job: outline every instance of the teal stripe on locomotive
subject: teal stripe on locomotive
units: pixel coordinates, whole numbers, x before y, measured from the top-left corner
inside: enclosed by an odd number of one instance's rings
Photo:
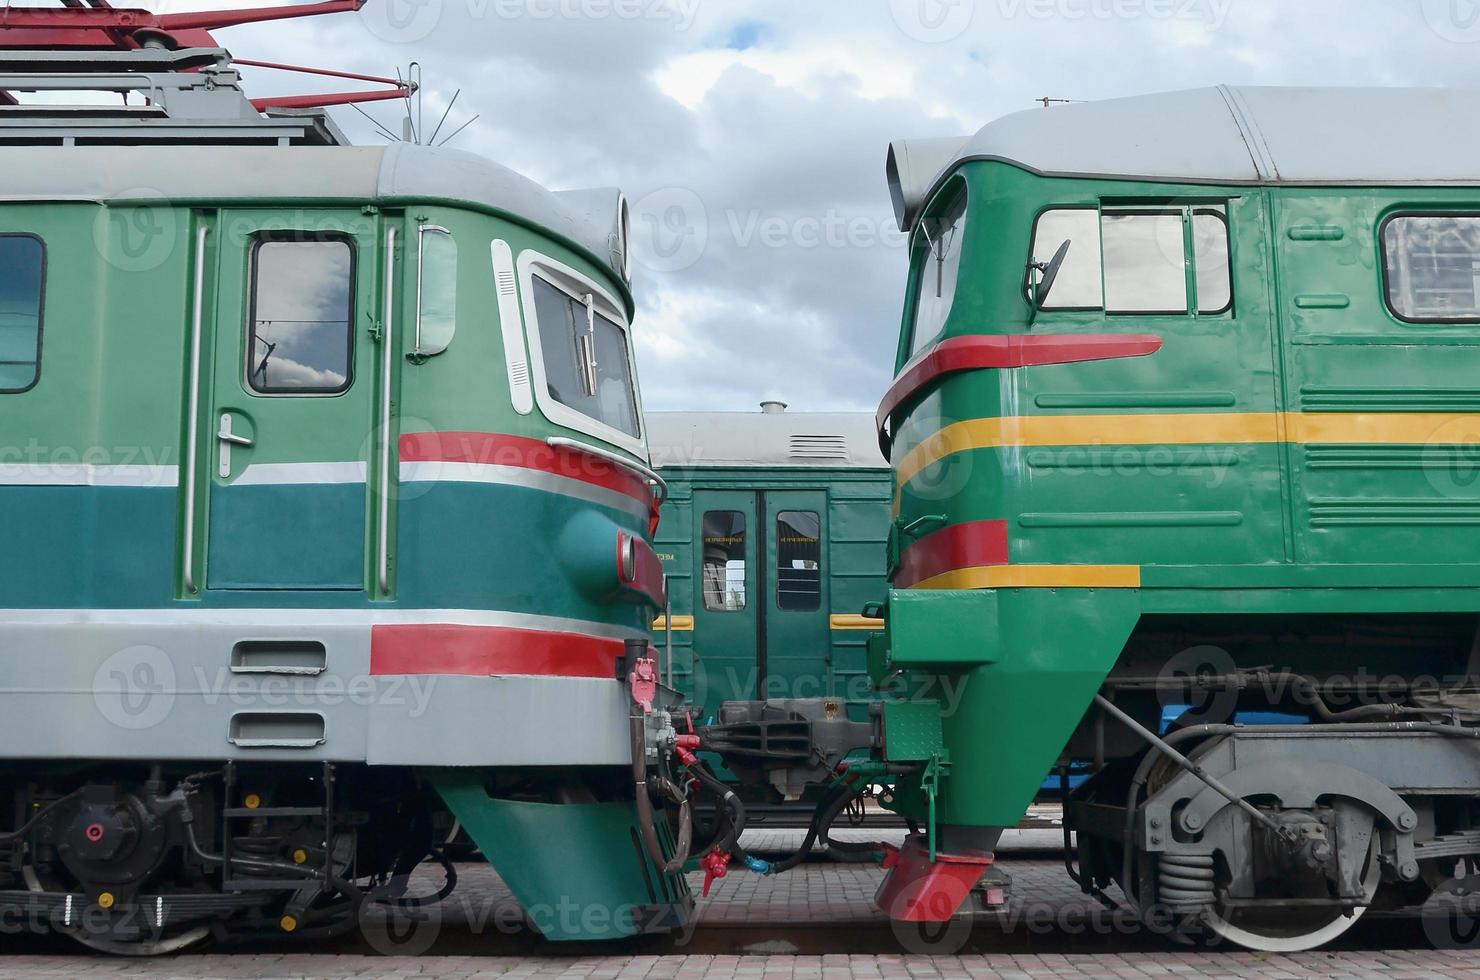
[[[439,482],[402,484],[396,509],[395,602],[373,604],[375,608],[472,608],[561,617],[646,629],[652,615],[633,604],[582,593],[575,564],[583,558],[560,544],[558,532],[586,514],[642,536],[646,529],[635,513],[544,490],[500,484]],[[373,606],[357,581],[352,590],[324,591],[206,589],[188,603],[178,602],[171,590],[176,577],[177,488],[0,486],[0,514],[5,514],[5,560],[0,563],[0,608],[92,609],[190,607],[366,608]],[[363,533],[363,515],[352,510],[282,531],[301,536],[290,552],[276,551],[281,535],[252,536],[250,527],[237,528],[227,538],[249,563],[278,575],[288,563],[334,539]],[[358,574],[369,575],[361,538],[352,540]],[[305,486],[253,487],[301,493]],[[340,488],[362,498],[363,486],[350,484]],[[297,575],[321,575],[324,569],[313,569]],[[210,542],[213,555],[222,542]]]
[[[214,487],[211,492],[210,517],[211,539],[206,571],[209,589],[322,589],[359,591],[364,583],[365,512],[366,490],[365,483],[327,483],[310,485],[259,485]]]
[[[0,513],[4,520],[4,558],[0,562],[0,608],[136,608],[169,604],[174,565],[175,523],[175,492],[173,488],[0,486]]]

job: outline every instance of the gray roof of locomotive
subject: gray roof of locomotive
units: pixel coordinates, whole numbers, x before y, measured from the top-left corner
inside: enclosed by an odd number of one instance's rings
[[[1024,110],[990,122],[971,137],[895,143],[890,154],[890,180],[900,218],[909,225],[941,177],[970,160],[1000,160],[1042,175],[1238,185],[1285,184],[1384,185],[1480,184],[1480,130],[1474,126],[1480,91],[1455,89],[1239,87],[1222,86]]]

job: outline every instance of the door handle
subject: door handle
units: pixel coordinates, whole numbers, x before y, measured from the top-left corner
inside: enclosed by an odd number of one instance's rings
[[[236,434],[232,430],[232,414],[228,412],[221,415],[217,435],[219,447],[218,475],[223,479],[229,478],[232,471],[232,446],[252,447],[255,441],[248,437]]]

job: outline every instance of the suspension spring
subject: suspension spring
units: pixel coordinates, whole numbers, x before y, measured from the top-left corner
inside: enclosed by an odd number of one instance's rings
[[[1185,910],[1210,906],[1215,902],[1214,885],[1214,860],[1211,854],[1197,854],[1165,853],[1160,856],[1158,868],[1158,897],[1161,903],[1172,909]]]
[[[234,858],[243,862],[254,861],[276,862],[282,860],[281,854],[284,846],[283,838],[274,836],[239,837],[233,841]],[[273,877],[273,871],[242,862],[233,868],[234,873],[241,877],[253,878]]]

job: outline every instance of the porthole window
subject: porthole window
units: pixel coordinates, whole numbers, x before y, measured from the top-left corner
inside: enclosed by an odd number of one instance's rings
[[[457,273],[458,251],[454,237],[448,230],[439,226],[425,225],[420,230],[420,241],[417,288],[417,315],[414,357],[422,358],[435,356],[446,351],[453,341],[456,331],[457,303]]]
[[[34,235],[0,234],[0,393],[18,393],[31,389],[39,378],[41,351],[45,250],[42,241]]]
[[[1480,322],[1480,215],[1442,215],[1405,215],[1392,218],[1383,228],[1387,297],[1393,312],[1402,319],[1415,322]]]
[[[340,238],[261,239],[253,251],[246,374],[249,387],[257,393],[279,395],[326,395],[346,391],[351,384],[352,306],[354,255],[352,243]]]

